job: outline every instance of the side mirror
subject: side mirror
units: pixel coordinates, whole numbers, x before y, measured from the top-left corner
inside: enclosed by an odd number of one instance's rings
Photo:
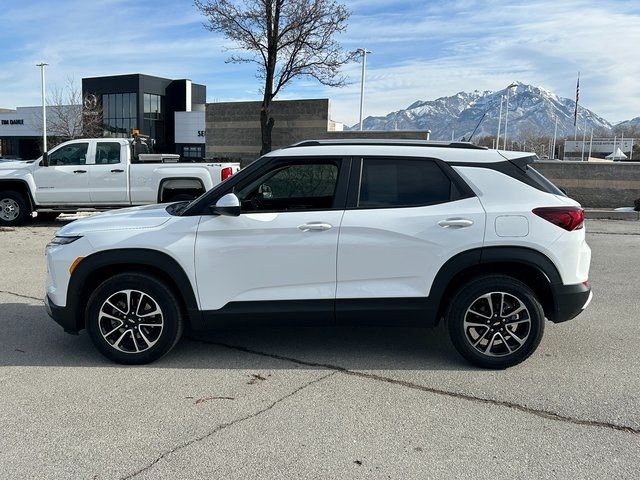
[[[44,167],[48,167],[49,165],[49,163],[48,152],[44,152],[41,160],[40,165]]]
[[[217,202],[209,207],[210,211],[213,213],[226,216],[239,216],[241,212],[241,207],[240,202],[237,196],[233,193],[228,193],[217,200]]]

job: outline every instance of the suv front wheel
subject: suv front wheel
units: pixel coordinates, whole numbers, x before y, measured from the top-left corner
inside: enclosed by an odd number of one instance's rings
[[[534,292],[525,284],[515,278],[499,275],[493,275],[475,279],[461,287],[455,294],[446,315],[446,319],[451,340],[458,352],[471,363],[484,368],[504,369],[522,362],[534,352],[542,339],[545,317],[543,309]]]
[[[126,273],[113,276],[99,285],[91,295],[87,306],[86,327],[90,337],[100,352],[112,361],[125,364],[143,364],[155,361],[170,351],[181,337],[183,330],[183,320],[179,302],[172,290],[163,282],[149,275],[138,273]]]

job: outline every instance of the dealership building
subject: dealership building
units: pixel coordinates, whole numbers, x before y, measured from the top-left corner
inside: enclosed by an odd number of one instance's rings
[[[186,159],[202,159],[205,155],[205,120],[206,86],[194,83],[188,79],[175,80],[142,74],[130,74],[87,78],[82,78],[82,98],[87,110],[102,116],[102,136],[107,137],[130,137],[133,129],[137,129],[143,134],[148,135],[156,140],[156,150],[168,153],[178,153]],[[39,106],[0,109],[0,156],[27,159],[37,158],[42,152],[42,110]],[[49,137],[64,136],[55,130],[55,119],[57,110],[74,108],[78,111],[78,106],[48,106],[47,111],[47,132]]]
[[[129,137],[133,128],[156,140],[156,150],[168,153],[174,152],[186,157],[204,158],[204,116],[206,100],[206,86],[194,83],[188,79],[175,80],[140,74],[123,75],[86,78],[82,80],[83,99],[90,104],[97,104],[102,111],[104,137]],[[201,138],[191,135],[185,135],[185,129],[191,134],[190,127],[198,127],[202,134]]]
[[[130,137],[134,128],[156,140],[156,152],[179,154],[184,161],[196,161],[205,159],[241,161],[245,164],[257,158],[261,148],[260,101],[206,103],[206,86],[194,83],[188,79],[170,79],[136,73],[136,74],[82,78],[82,100],[84,105],[47,107],[48,136],[65,138],[63,134],[56,132],[51,121],[57,110],[66,108],[84,111],[81,115],[101,115],[101,121],[95,122],[104,137]],[[430,131],[344,131],[342,125],[331,120],[329,99],[304,99],[272,102],[271,114],[275,121],[272,138],[274,150],[306,139],[369,138],[387,138],[428,139]],[[14,110],[0,109],[0,155],[28,159],[36,158],[41,154],[42,140],[42,126],[41,107],[18,107]]]

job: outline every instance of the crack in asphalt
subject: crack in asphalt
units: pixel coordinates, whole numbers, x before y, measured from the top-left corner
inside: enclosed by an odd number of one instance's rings
[[[143,467],[121,478],[121,480],[127,480],[135,477],[153,468],[160,461],[176,452],[206,439],[223,430],[235,425],[262,415],[272,409],[280,403],[294,396],[306,388],[314,384],[322,381],[338,373],[336,370],[326,375],[321,376],[303,384],[289,393],[279,398],[266,407],[240,418],[219,425],[212,430],[198,437],[186,441],[162,453],[150,463]]]
[[[253,354],[290,362],[300,365],[328,369],[344,374],[387,383],[421,391],[483,404],[504,407],[543,418],[581,426],[603,428],[632,434],[640,436],[640,429],[630,426],[595,420],[586,420],[561,414],[548,410],[538,409],[514,402],[478,397],[472,395],[425,386],[376,374],[354,371],[341,366],[298,359],[291,357],[254,350],[246,347],[197,339],[190,340]]]
[[[590,234],[603,235],[611,235],[632,236],[639,236],[640,234],[640,233],[632,232],[606,232],[592,231],[587,232]]]
[[[25,295],[9,291],[1,290],[0,289],[0,293],[2,293],[16,296],[22,298],[34,300],[36,300],[44,304],[44,300],[42,298],[32,297],[34,296]]]

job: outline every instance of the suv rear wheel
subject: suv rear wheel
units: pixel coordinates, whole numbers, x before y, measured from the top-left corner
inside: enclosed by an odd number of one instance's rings
[[[159,280],[149,275],[137,273],[126,273],[113,276],[98,286],[91,296],[87,305],[86,328],[93,342],[102,354],[116,362],[126,364],[143,364],[155,361],[170,351],[181,337],[183,330],[183,319],[178,300],[172,290]]]
[[[455,294],[446,316],[450,337],[457,351],[471,363],[484,368],[502,369],[518,364],[530,356],[536,349],[541,341],[544,329],[544,311],[534,292],[525,284],[512,277],[495,275],[478,278],[462,286]]]

